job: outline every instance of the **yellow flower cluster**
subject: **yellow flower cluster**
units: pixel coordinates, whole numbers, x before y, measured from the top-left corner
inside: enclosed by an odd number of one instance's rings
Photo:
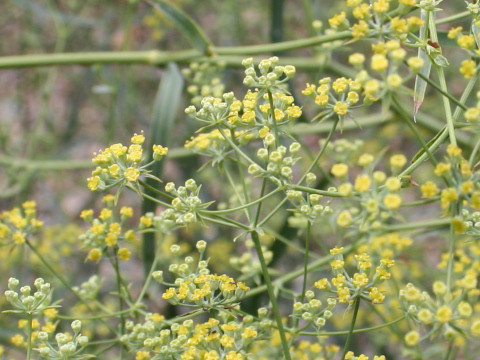
[[[14,208],[8,211],[2,211],[0,214],[0,240],[3,245],[11,243],[18,245],[24,244],[30,235],[34,234],[43,227],[43,221],[38,220],[36,217],[37,210],[35,201],[27,201],[23,203],[21,208]]]
[[[128,147],[118,143],[100,151],[92,160],[97,166],[93,172],[91,177],[87,179],[89,189],[93,191],[98,190],[103,190],[118,185],[121,187],[128,185],[135,185],[141,175],[148,174],[147,168],[153,163],[143,164],[144,154],[142,145],[145,141],[144,134],[135,134],[131,139],[131,145]],[[158,145],[154,145],[152,151],[153,161],[160,161],[168,152],[168,148]]]
[[[374,167],[376,162],[374,156],[365,152],[358,157],[358,165],[364,168],[363,172],[357,175],[353,183],[348,181],[348,174],[349,168],[347,164],[343,163],[337,163],[332,166],[331,171],[332,175],[341,182],[338,187],[338,191],[342,196],[349,197],[358,202],[357,207],[339,211],[336,222],[339,227],[345,228],[355,224],[363,231],[372,230],[378,230],[385,219],[389,217],[394,216],[401,206],[403,201],[399,193],[402,184],[400,178],[393,176],[387,177],[386,173],[382,171],[374,171]],[[390,166],[393,174],[399,173],[407,161],[406,157],[402,154],[397,154],[390,157]]]
[[[345,264],[343,253],[343,248],[339,248],[335,247],[329,251],[334,256],[334,260],[330,263],[334,276],[331,280],[331,284],[327,278],[323,278],[315,282],[314,286],[318,289],[332,292],[337,294],[338,301],[341,303],[350,303],[359,297],[365,298],[375,304],[384,302],[385,296],[376,285],[381,284],[384,280],[388,280],[391,276],[389,269],[396,263],[392,258],[383,258],[374,264],[374,261],[370,255],[365,252],[354,255],[354,258],[358,272],[354,273],[352,278],[344,268]],[[333,284],[335,289],[331,288]]]
[[[253,321],[251,316],[244,317],[242,321],[232,321],[222,322],[215,318],[211,318],[205,322],[196,324],[191,320],[186,320],[179,324],[174,324],[167,328],[165,321],[156,321],[150,313],[144,323],[135,325],[131,322],[127,323],[127,328],[131,333],[122,337],[122,342],[136,352],[137,359],[149,359],[154,356],[161,358],[167,358],[174,356],[183,360],[194,360],[198,359],[209,360],[240,360],[247,359],[247,354],[252,344],[260,334],[259,324]]]
[[[119,259],[125,261],[130,259],[131,251],[125,246],[120,247],[119,244],[123,242],[131,242],[136,240],[136,236],[134,230],[128,230],[124,231],[123,228],[125,221],[133,216],[133,209],[130,207],[122,207],[117,215],[115,211],[114,204],[115,197],[110,194],[103,197],[103,201],[106,205],[99,213],[98,218],[94,218],[94,211],[91,209],[83,210],[80,215],[82,219],[91,224],[91,227],[83,234],[79,237],[83,247],[89,249],[87,260],[98,262],[109,249],[112,249]]]

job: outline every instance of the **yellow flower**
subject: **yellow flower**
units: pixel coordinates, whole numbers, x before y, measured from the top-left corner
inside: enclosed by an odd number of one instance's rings
[[[419,320],[426,324],[432,323],[431,322],[433,316],[431,312],[427,309],[424,308],[420,310],[417,315]]]
[[[385,55],[381,54],[374,54],[371,60],[371,68],[376,71],[381,72],[385,71],[388,68],[389,62]]]
[[[328,102],[329,98],[327,94],[318,94],[315,99],[315,103],[320,106],[324,106],[328,104]]]
[[[363,3],[358,6],[355,7],[352,12],[353,16],[358,19],[365,19],[369,16],[370,12],[370,8],[369,4]]]
[[[347,210],[345,210],[341,212],[337,218],[336,223],[341,227],[347,227],[352,224],[352,220],[351,213]]]
[[[93,261],[97,261],[97,262],[102,258],[103,254],[102,255],[102,250],[98,248],[94,248],[90,250],[87,256],[87,260]]]
[[[416,57],[412,57],[407,60],[407,63],[411,70],[415,72],[419,72],[423,67],[424,65],[424,61],[422,58]]]
[[[365,56],[361,53],[354,53],[349,56],[348,60],[351,65],[358,66],[362,65],[365,61]]]
[[[53,308],[50,308],[45,310],[44,309],[43,313],[47,318],[52,319],[56,318],[56,317],[58,314],[58,310],[57,310]]]
[[[87,185],[90,190],[93,191],[97,190],[101,180],[99,176],[94,176],[92,177],[87,179],[88,182]]]
[[[415,346],[419,343],[420,339],[420,336],[418,332],[414,330],[412,330],[406,334],[404,339],[406,344],[409,346]]]
[[[384,201],[384,205],[389,209],[390,209],[394,210],[399,208],[402,202],[402,198],[399,195],[395,194],[389,194],[385,196]]]
[[[396,154],[398,155],[393,155],[390,159],[390,165],[395,168],[401,169],[402,168],[406,165],[407,161],[407,158],[402,154]]]
[[[469,122],[477,122],[480,115],[480,110],[476,108],[468,108],[464,113],[464,115],[465,119]]]
[[[459,313],[462,317],[470,317],[473,311],[473,310],[471,306],[468,302],[463,301],[459,303],[457,308]]]
[[[16,346],[21,346],[24,342],[25,341],[24,337],[20,334],[16,334],[11,338],[11,342]]]
[[[118,258],[121,260],[126,261],[130,259],[131,255],[131,251],[127,248],[120,248],[118,251]]]
[[[466,49],[470,49],[474,47],[475,43],[475,39],[473,35],[471,34],[467,35],[462,35],[457,38],[457,44],[461,47]]]
[[[476,337],[480,337],[480,320],[477,320],[473,322],[471,328],[470,328],[472,335]]]
[[[371,180],[369,176],[365,174],[362,174],[357,177],[355,181],[355,190],[359,191],[360,192],[365,192],[369,190],[371,186]]]
[[[421,186],[422,197],[427,198],[431,198],[436,196],[438,192],[438,188],[436,184],[435,183],[431,181],[428,181]]]
[[[363,273],[355,273],[354,276],[353,280],[353,284],[357,287],[361,287],[367,285],[369,280],[367,276]]]
[[[135,133],[133,137],[131,138],[131,142],[132,144],[141,145],[144,143],[145,139],[143,133],[139,135]]]
[[[384,13],[388,11],[390,6],[389,2],[386,0],[377,0],[373,5],[373,10],[379,13]]]
[[[337,260],[339,259],[332,261],[330,264],[333,269],[338,270],[342,269],[344,265],[344,261],[342,260]]]
[[[319,289],[322,290],[330,288],[330,283],[329,285],[328,279],[324,278],[322,278],[314,283],[314,286]]]
[[[161,145],[153,145],[152,150],[153,148],[154,158],[155,156],[156,155],[160,157],[160,156],[164,156],[168,154],[168,148]]]
[[[371,164],[374,160],[374,156],[370,154],[366,153],[360,156],[358,160],[358,165],[363,166],[367,166]]]
[[[473,77],[476,73],[477,72],[476,65],[475,61],[469,59],[467,60],[462,61],[460,69],[460,73],[467,79],[469,79]]]
[[[395,89],[401,86],[403,81],[400,75],[396,74],[392,74],[387,77],[387,82],[388,86]]]
[[[449,163],[445,163],[441,162],[439,163],[438,163],[434,171],[437,176],[441,176],[446,173],[450,171],[451,167],[451,164]]]
[[[350,106],[346,103],[341,101],[339,101],[335,104],[334,108],[334,112],[339,115],[342,116],[347,114],[349,107]]]
[[[447,188],[441,191],[441,200],[442,208],[447,208],[450,204],[450,203],[458,200],[459,196],[457,190],[454,188]]]
[[[124,175],[126,180],[130,182],[136,182],[140,174],[140,172],[138,169],[131,167],[129,167],[125,172],[125,174]]]
[[[145,360],[150,359],[150,353],[147,351],[139,351],[136,353],[136,357],[135,360]]]
[[[242,335],[243,338],[252,338],[257,336],[257,331],[250,327],[246,327]]]
[[[329,19],[328,21],[331,27],[336,28],[340,26],[345,23],[346,19],[346,13],[344,12],[342,12],[338,14]]]
[[[338,247],[336,246],[330,250],[330,254],[334,255],[341,254],[344,252],[344,248],[342,247]]]
[[[334,164],[332,167],[331,172],[335,177],[340,178],[344,178],[348,173],[348,165],[344,163],[337,163],[339,164]]]
[[[421,295],[420,290],[411,284],[407,284],[406,288],[403,293],[404,297],[410,302],[414,302],[419,300]]]
[[[366,36],[368,32],[369,28],[368,23],[363,20],[359,20],[359,22],[353,25],[352,28],[352,35],[354,39],[360,39]]]
[[[437,309],[437,318],[440,322],[445,323],[446,323],[451,320],[452,316],[452,312],[451,308],[445,305],[443,305]]]
[[[463,28],[462,26],[458,26],[450,29],[447,35],[448,38],[453,39],[457,38],[460,34],[462,32]]]
[[[385,295],[380,292],[377,287],[371,287],[369,290],[369,295],[372,300],[372,303],[376,304],[380,303],[385,299]]]

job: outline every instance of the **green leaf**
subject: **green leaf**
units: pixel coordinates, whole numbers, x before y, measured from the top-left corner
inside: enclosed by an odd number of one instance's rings
[[[153,110],[151,127],[149,131],[148,161],[152,161],[152,146],[156,144],[169,147],[172,136],[172,130],[178,107],[179,106],[184,84],[182,76],[178,67],[175,63],[169,63],[162,77],[156,97]],[[155,241],[154,234],[150,233],[144,233],[144,242],[143,257],[145,274],[147,275],[153,262],[155,253]],[[164,160],[156,162],[152,167],[151,175],[146,179],[146,183],[154,188],[159,184],[153,177],[161,178],[161,176]],[[142,213],[154,212],[156,208],[156,203],[145,198],[142,208]],[[147,189],[143,189],[149,196],[156,197],[157,194]]]
[[[442,67],[448,67],[449,65],[449,63],[447,59],[442,55],[437,55],[433,57],[433,59],[436,65]]]
[[[433,138],[429,140],[425,147],[419,150],[414,156],[411,161],[411,163],[413,163],[424,154],[426,150],[424,149],[429,149],[434,142],[442,135],[445,129],[444,127],[443,129],[436,134]]]
[[[180,9],[166,1],[162,0],[145,0],[145,1],[164,14],[188,39],[197,50],[206,55],[211,55],[213,46],[211,42],[196,22]]]
[[[419,76],[417,75],[415,80],[414,95],[414,120],[416,123],[416,115],[420,107],[423,102],[427,86],[427,82]],[[430,74],[432,64],[429,56],[426,49],[418,48],[418,57],[424,60],[424,67],[420,70],[420,74],[428,78]],[[421,12],[421,17],[425,24],[420,28],[420,33],[419,35],[422,40],[426,38],[427,29],[428,23],[428,12],[422,9]],[[429,16],[434,16],[432,12]]]

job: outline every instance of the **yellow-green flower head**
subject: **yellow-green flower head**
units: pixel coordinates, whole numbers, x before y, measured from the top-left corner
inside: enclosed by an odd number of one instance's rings
[[[468,59],[470,60],[465,60],[461,62],[460,72],[466,79],[470,79],[471,78],[476,74],[477,70],[477,66],[475,62],[475,61]]]
[[[412,347],[417,345],[419,343],[420,339],[420,335],[417,331],[413,330],[406,334],[404,338],[405,342],[407,345]]]
[[[381,54],[374,54],[371,60],[371,68],[376,71],[381,72],[385,71],[388,67],[389,63],[388,60],[385,55]]]
[[[412,57],[407,60],[407,63],[411,70],[416,73],[420,71],[423,67],[425,63],[423,59],[418,57]]]
[[[141,145],[143,144],[145,140],[145,136],[143,134],[143,130],[142,133],[139,135],[135,133],[133,137],[132,135],[131,142],[133,144]]]
[[[136,182],[138,179],[140,175],[140,171],[136,168],[131,167],[127,168],[124,175],[126,180],[130,182]]]
[[[446,305],[440,306],[437,310],[436,316],[438,320],[442,323],[446,323],[451,320],[453,313],[451,308]]]
[[[421,186],[422,197],[426,198],[430,198],[434,197],[438,194],[438,190],[439,191],[437,186],[434,182],[430,181],[428,181]]]

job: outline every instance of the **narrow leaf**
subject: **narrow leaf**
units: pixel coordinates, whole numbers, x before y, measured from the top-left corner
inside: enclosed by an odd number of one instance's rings
[[[480,27],[476,25],[476,21],[473,21],[472,24],[472,32],[473,34],[478,48],[480,48]]]
[[[186,36],[193,46],[203,54],[210,55],[213,47],[211,42],[199,26],[191,17],[175,6],[164,0],[144,0],[155,8],[163,13],[169,20],[173,22],[176,27]]]
[[[412,164],[414,162],[424,154],[426,150],[425,151],[426,147],[428,150],[434,142],[442,135],[445,130],[445,128],[442,129],[442,130],[438,132],[435,136],[426,143],[425,147],[420,149],[413,157],[411,161]]]
[[[416,115],[419,109],[423,102],[425,93],[426,92],[427,82],[417,75],[415,80],[414,95],[414,120],[416,123]],[[420,48],[418,50],[418,57],[424,60],[424,65],[420,72],[423,75],[428,78],[430,74],[431,66],[432,65],[429,56],[424,49]],[[420,39],[426,39],[426,36],[428,27],[428,12],[423,9],[421,11],[421,19],[425,22],[420,29]],[[429,16],[435,16],[432,12]]]
[[[172,138],[172,129],[181,97],[183,88],[183,78],[178,67],[175,63],[169,63],[162,77],[156,97],[153,110],[151,127],[149,133],[148,160],[152,161],[152,146],[156,144],[165,146],[169,146]],[[145,233],[144,237],[143,258],[145,275],[148,275],[149,271],[154,259],[155,251],[155,239],[153,233]],[[153,179],[155,177],[162,178],[163,161],[159,161],[154,164],[152,168],[151,176],[146,179],[146,183],[155,188],[159,183]],[[145,199],[142,206],[142,213],[154,212],[156,208],[156,203],[150,200]],[[150,197],[156,197],[157,194],[147,189],[143,189]]]

